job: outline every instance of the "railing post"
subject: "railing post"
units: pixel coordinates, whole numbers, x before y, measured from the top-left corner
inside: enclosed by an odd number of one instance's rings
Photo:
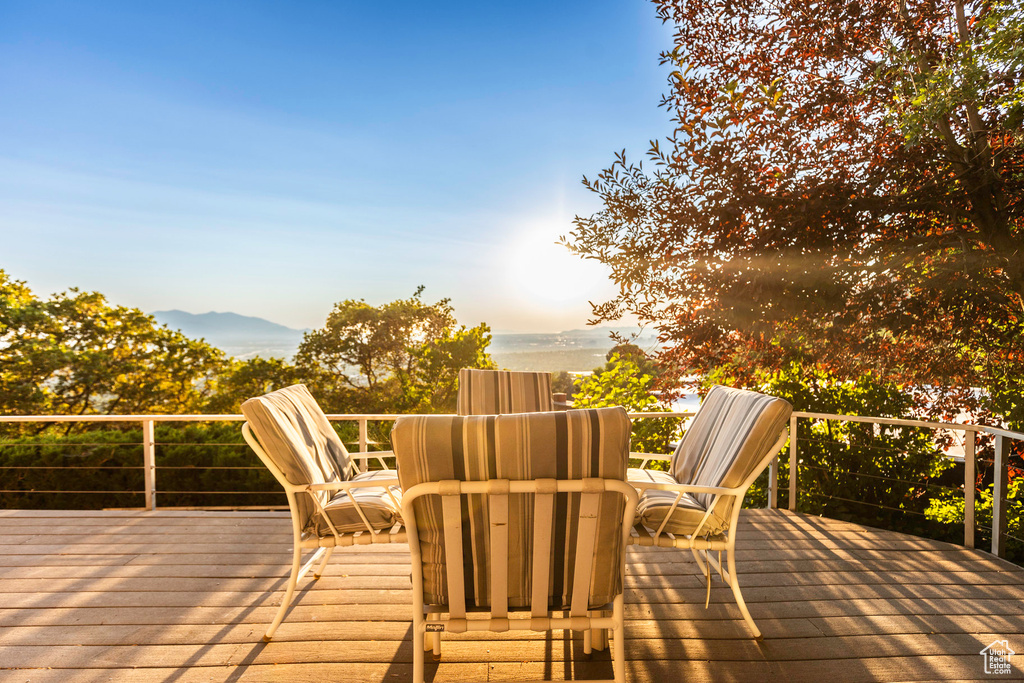
[[[368,419],[364,417],[359,419],[359,453],[366,453],[368,446]],[[368,460],[365,456],[360,459],[360,470],[365,473],[368,469]]]
[[[795,512],[797,508],[798,484],[797,432],[797,418],[795,415],[790,418],[790,443],[789,484],[789,501],[788,510]]]
[[[1009,446],[1009,438],[1001,435],[996,437],[994,465],[993,515],[992,528],[992,553],[1000,557],[1004,557],[1007,531],[1007,509],[1006,500],[1008,484],[1008,477],[1007,462]]]
[[[155,432],[153,420],[142,420],[142,426],[143,440],[145,504],[147,510],[155,510],[156,506],[155,461]]]
[[[975,548],[975,497],[976,475],[976,431],[969,430],[965,433],[964,488],[965,501],[964,506],[964,545],[969,548]]]
[[[768,492],[767,509],[774,509],[778,507],[778,481],[779,457],[775,457],[771,462],[769,466]]]

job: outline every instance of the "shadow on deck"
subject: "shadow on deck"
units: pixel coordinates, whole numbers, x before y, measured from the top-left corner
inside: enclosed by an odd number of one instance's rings
[[[170,511],[142,512],[0,511],[0,681],[244,681],[273,680],[406,681],[412,669],[408,551],[406,545],[348,548],[337,551],[321,580],[304,579],[295,605],[270,645],[259,641],[280,600],[290,559],[290,531],[287,513]],[[1024,670],[1024,570],[979,551],[843,522],[780,511],[750,510],[742,514],[737,570],[749,606],[765,637],[761,643],[750,639],[728,588],[716,580],[706,611],[704,582],[688,551],[631,547],[626,579],[627,675],[629,681],[780,680],[798,681],[919,680],[985,678],[980,650],[1002,638],[1020,654],[1013,662],[1014,676]],[[583,655],[581,635],[518,633],[446,635],[440,663],[428,664],[428,679],[439,681],[612,676],[608,652]]]

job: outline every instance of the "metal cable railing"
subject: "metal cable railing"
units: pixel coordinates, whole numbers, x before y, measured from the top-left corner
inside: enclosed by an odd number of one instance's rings
[[[880,475],[846,470],[830,469],[805,464],[802,469],[808,469],[821,471],[830,474],[843,474],[858,477],[869,478],[906,484],[910,486],[918,487],[937,488],[947,490],[953,492],[962,493],[963,489],[958,487],[954,487],[930,482],[908,480]]]
[[[1007,470],[1011,442],[1024,443],[1024,434],[987,426],[872,417],[795,412],[790,421],[789,478],[789,508],[795,511],[799,503],[799,472],[801,468],[819,471],[831,476],[846,476],[962,495],[964,500],[964,544],[974,548],[976,535],[991,532],[993,553],[1002,555],[1008,541],[1024,543],[1019,537],[1007,532]],[[197,442],[178,439],[158,441],[155,430],[156,423],[192,423],[241,422],[241,415],[131,415],[127,416],[0,416],[0,423],[62,423],[77,422],[138,424],[142,429],[142,439],[123,442],[99,442],[92,440],[70,443],[39,440],[0,443],[0,447],[29,447],[57,449],[69,446],[80,448],[140,449],[142,464],[82,464],[2,465],[0,469],[8,474],[21,470],[42,472],[75,468],[85,471],[143,472],[142,490],[113,490],[109,488],[78,490],[58,490],[51,486],[28,490],[5,487],[0,494],[99,494],[144,495],[146,509],[156,509],[158,496],[266,496],[281,493],[276,490],[220,490],[201,485],[182,490],[157,488],[157,472],[234,471],[251,473],[264,470],[259,464],[157,464],[157,449],[200,448],[224,452],[248,448],[243,442]],[[891,453],[900,451],[889,446],[863,442],[863,435],[839,435],[842,441],[811,437],[799,438],[797,429],[799,420],[876,424],[876,431],[891,436],[892,428],[911,428],[950,432],[963,435],[964,464],[964,487],[952,486],[927,480],[923,481],[876,473],[823,468],[801,460],[799,446],[804,443],[817,448],[851,449]],[[975,515],[977,465],[990,465],[994,473],[992,529],[976,528]],[[394,421],[399,416],[386,414],[328,415],[332,421],[354,423],[358,430],[358,440],[342,439],[365,454],[371,446],[387,446],[387,442],[378,442],[370,437],[370,424]],[[824,494],[830,500],[923,516],[922,512],[849,497]],[[776,458],[768,474],[768,507],[777,507],[779,462]],[[630,413],[633,419],[656,419],[693,416],[692,411],[680,412]],[[994,457],[978,457],[977,441],[979,434],[991,440],[994,447]],[[361,467],[368,468],[368,458],[362,458]]]
[[[1004,557],[1007,541],[1019,539],[1007,533],[1009,455],[1012,443],[1024,443],[1024,434],[989,426],[877,417],[851,416],[797,411],[793,413],[790,422],[789,468],[789,510],[797,511],[799,503],[799,472],[801,468],[815,468],[810,462],[804,462],[800,457],[800,444],[807,443],[817,447],[852,448],[879,451],[892,449],[883,445],[829,441],[811,436],[800,438],[798,428],[800,420],[851,423],[870,423],[879,426],[878,432],[886,432],[888,427],[908,427],[950,432],[963,435],[963,488],[928,482],[911,482],[898,477],[892,478],[910,486],[950,491],[963,496],[963,516],[964,546],[974,548],[977,531],[991,532],[993,553]],[[993,474],[992,497],[993,505],[991,530],[976,529],[977,478],[979,465],[990,465]],[[779,463],[777,458],[769,470],[768,505],[774,508],[778,503],[778,487]],[[991,440],[995,455],[990,459],[977,457],[979,435]],[[843,497],[844,502],[883,507],[875,501],[856,501]],[[855,476],[885,478],[871,473],[839,472]],[[914,510],[908,510],[885,506],[903,513],[924,514]],[[825,468],[817,468],[831,474]]]

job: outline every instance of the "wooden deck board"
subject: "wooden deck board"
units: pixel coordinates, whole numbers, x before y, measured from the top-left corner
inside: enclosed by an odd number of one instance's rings
[[[411,676],[410,591],[407,547],[381,546],[338,549],[321,581],[303,580],[297,601],[272,644],[259,641],[282,596],[290,547],[287,513],[271,511],[4,511],[0,512],[0,681],[118,681],[297,680],[405,681]],[[842,681],[984,679],[980,650],[994,640],[1006,638],[1022,658],[1014,662],[1015,675],[1024,670],[1024,570],[978,551],[842,522],[776,511],[750,511],[743,514],[738,572],[750,610],[765,635],[761,643],[750,639],[729,590],[716,582],[705,610],[703,581],[689,553],[657,548],[630,548],[625,597],[627,675],[630,681],[775,679],[819,682],[826,676]],[[446,635],[441,662],[427,664],[434,681],[513,680],[520,678],[611,677],[608,652],[584,656],[580,635],[531,633]]]

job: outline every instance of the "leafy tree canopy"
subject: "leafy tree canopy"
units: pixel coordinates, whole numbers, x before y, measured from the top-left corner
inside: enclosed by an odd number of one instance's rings
[[[263,358],[258,356],[242,361],[232,358],[224,366],[217,377],[213,379],[214,390],[205,407],[204,412],[218,414],[239,414],[241,403],[249,398],[258,396],[302,381],[297,368],[281,358]]]
[[[652,394],[655,376],[646,373],[638,362],[635,354],[620,355],[612,352],[606,366],[579,380],[574,398],[574,408],[588,408],[610,406],[621,406],[631,412],[669,412],[669,407]],[[657,453],[671,453],[669,445],[678,435],[680,418],[646,418],[633,423],[631,450],[638,452]]]
[[[757,369],[786,367],[793,361],[818,365],[843,379],[868,371],[887,381],[960,390],[946,405],[972,399],[971,386],[992,386],[997,378],[1024,376],[1024,97],[1022,87],[1024,8],[1018,3],[1000,1],[858,0],[658,0],[659,17],[675,25],[674,46],[661,57],[673,69],[664,103],[676,128],[666,140],[651,142],[649,170],[619,154],[612,166],[584,184],[602,197],[604,208],[592,216],[578,218],[566,242],[576,253],[608,264],[621,293],[595,309],[597,321],[614,320],[627,311],[657,326],[668,347],[662,358],[684,375],[729,364],[742,381],[753,383]]]
[[[187,413],[200,411],[212,391],[208,379],[222,367],[225,355],[219,350],[157,324],[153,318],[136,309],[109,305],[102,294],[71,289],[45,300],[36,297],[23,281],[13,280],[0,269],[0,410],[10,414],[91,414]]]
[[[496,367],[485,350],[491,339],[489,328],[485,323],[472,328],[457,325],[449,299],[430,304],[421,300],[422,286],[412,297],[375,307],[361,300],[346,300],[336,304],[322,329],[307,333],[295,357],[298,374],[312,384],[318,399],[332,412],[411,412],[454,411],[458,372],[463,367],[486,368]]]

